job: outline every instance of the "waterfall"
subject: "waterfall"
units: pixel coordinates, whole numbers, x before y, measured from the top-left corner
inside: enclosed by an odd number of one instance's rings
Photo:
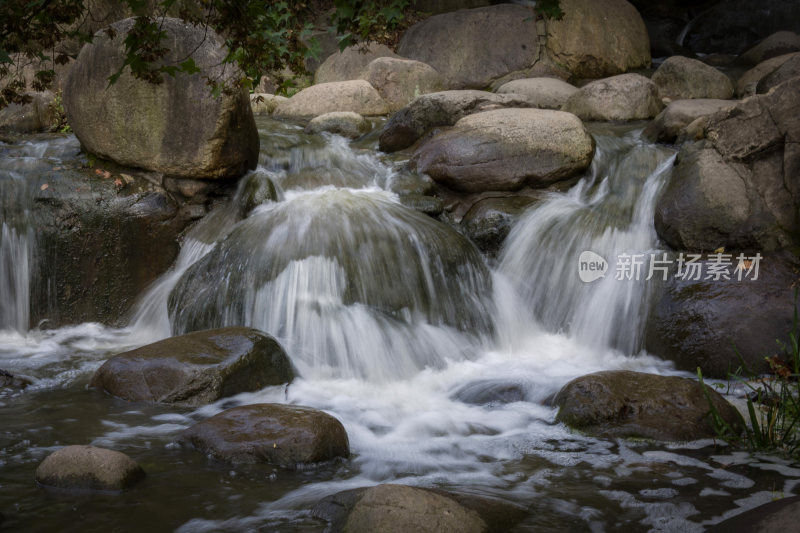
[[[593,347],[610,347],[627,354],[637,353],[641,347],[641,337],[647,312],[648,288],[655,282],[647,280],[649,263],[642,264],[638,278],[618,280],[615,269],[619,254],[644,254],[645,261],[655,252],[657,238],[653,225],[654,210],[659,191],[670,173],[674,158],[673,150],[644,143],[634,131],[620,138],[596,133],[597,151],[588,176],[566,193],[553,193],[546,200],[530,209],[512,230],[501,253],[499,270],[509,278],[530,311],[547,330],[564,333]],[[578,274],[578,260],[583,251],[593,252],[607,261],[608,269],[604,277],[590,283],[582,282]]]

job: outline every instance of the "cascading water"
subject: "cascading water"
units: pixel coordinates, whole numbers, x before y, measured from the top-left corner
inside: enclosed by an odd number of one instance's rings
[[[528,507],[531,517],[516,530],[625,530],[698,531],[735,511],[771,500],[774,490],[789,492],[800,482],[800,471],[777,461],[724,452],[710,441],[678,444],[599,440],[574,433],[554,422],[555,412],[546,402],[570,379],[593,371],[624,368],[657,373],[674,373],[669,364],[639,352],[641,321],[647,306],[647,283],[614,280],[614,260],[619,253],[648,253],[658,246],[652,226],[653,204],[672,164],[672,150],[643,143],[633,130],[592,129],[598,148],[591,172],[565,193],[553,193],[529,209],[509,236],[496,269],[490,269],[470,243],[449,227],[403,206],[391,189],[418,179],[402,170],[403,161],[375,153],[375,137],[352,144],[339,136],[306,136],[298,126],[261,118],[262,158],[259,170],[243,181],[231,203],[211,213],[186,234],[177,263],[143,295],[128,328],[117,330],[91,324],[0,338],[0,367],[35,377],[35,385],[13,397],[0,393],[4,426],[0,434],[0,510],[20,529],[43,526],[95,530],[113,523],[122,530],[235,531],[323,531],[326,525],[310,517],[308,509],[322,497],[351,488],[389,482],[440,488],[499,498]],[[184,331],[226,324],[252,325],[278,336],[301,374],[291,385],[238,395],[195,410],[121,402],[84,390],[91,373],[112,353]],[[176,434],[195,422],[236,404],[286,402],[324,409],[345,424],[353,454],[349,460],[295,473],[261,465],[225,466],[174,445]],[[148,481],[130,497],[90,499],[56,507],[32,485],[32,472],[46,454],[62,444],[91,444],[117,449],[147,462]],[[612,265],[604,279],[584,284],[578,277],[578,256],[586,249],[601,255]],[[279,200],[245,210],[248,181],[272,180]],[[53,165],[43,153],[39,165]]]

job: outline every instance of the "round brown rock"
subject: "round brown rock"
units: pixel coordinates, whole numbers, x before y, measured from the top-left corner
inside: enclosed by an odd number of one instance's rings
[[[559,79],[543,77],[541,78],[527,78],[514,80],[504,84],[497,89],[497,94],[512,94],[526,99],[530,107],[545,109],[560,109],[569,97],[579,89],[570,84]]]
[[[441,91],[445,89],[445,82],[441,75],[431,66],[418,61],[389,57],[381,57],[370,62],[361,73],[359,77],[369,82],[379,93],[388,105],[391,111],[396,111],[402,108],[419,95]]]
[[[274,116],[290,118],[311,118],[331,112],[353,112],[365,116],[386,115],[389,111],[389,107],[374,87],[364,80],[351,80],[347,81],[325,83],[305,88],[287,100],[279,103],[273,112]]]
[[[560,408],[556,420],[588,434],[603,437],[630,437],[669,441],[684,441],[717,436],[710,420],[710,407],[699,382],[674,376],[664,376],[628,371],[604,371],[582,376],[570,382],[559,391],[553,403]],[[736,409],[712,389],[706,389],[722,418],[734,428],[742,428],[741,417]]]
[[[91,446],[77,445],[63,448],[51,454],[38,466],[35,476],[38,483],[45,486],[66,489],[110,491],[118,491],[128,488],[145,477],[145,473],[139,465],[128,456],[120,452]]]
[[[166,339],[113,357],[101,366],[92,378],[91,386],[103,389],[113,395],[126,400],[196,406],[210,403],[220,398],[243,392],[254,391],[272,385],[278,385],[291,381],[293,377],[291,363],[280,345],[271,337],[251,328],[232,327],[200,331]]]
[[[349,456],[349,443],[345,429],[337,419],[321,411],[306,407],[276,404],[254,404],[229,409],[193,426],[181,434],[180,441],[220,460],[232,463],[267,463],[289,468],[294,468],[301,464],[315,463]]]
[[[733,84],[727,76],[715,68],[695,59],[679,56],[673,56],[664,61],[652,76],[652,80],[658,88],[661,97],[673,99],[707,98],[712,99],[727,99],[732,97],[734,91]]]
[[[561,110],[573,113],[584,120],[611,121],[640,120],[652,118],[657,115],[663,107],[656,85],[649,79],[638,74],[628,73],[594,81],[581,88],[567,99]]]
[[[533,109],[500,109],[467,116],[458,121],[453,128],[437,135],[418,149],[412,159],[419,171],[429,174],[436,181],[461,192],[478,192],[490,190],[516,190],[527,184],[534,187],[544,187],[587,168],[593,157],[594,141],[577,117],[560,111]]]

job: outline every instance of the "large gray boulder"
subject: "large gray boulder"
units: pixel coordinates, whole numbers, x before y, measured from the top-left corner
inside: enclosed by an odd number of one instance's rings
[[[90,385],[126,400],[194,406],[203,405],[234,394],[258,390],[271,385],[279,385],[293,380],[293,371],[289,359],[277,341],[251,328],[232,327],[200,331],[166,339],[110,358],[94,374]]]
[[[628,371],[603,371],[576,378],[563,387],[556,396],[554,403],[559,409],[556,420],[590,435],[609,438],[620,437],[644,438],[667,441],[685,441],[716,436],[710,415],[710,407],[700,382],[680,377],[664,376]],[[737,410],[713,389],[706,389],[720,415],[732,427],[743,430],[741,418]]]
[[[451,493],[440,490],[389,484],[348,490],[326,497],[316,504],[312,511],[312,516],[328,521],[330,532],[367,533],[378,531],[389,533],[403,533],[412,531],[422,533],[486,533],[507,531],[524,518],[526,513],[524,509],[494,499]]]
[[[800,227],[797,208],[800,203],[800,151],[797,147],[800,136],[800,100],[796,97],[800,89],[800,77],[780,85],[770,93],[749,98],[728,109],[708,117],[703,133],[705,140],[682,147],[672,178],[656,205],[655,224],[659,234],[673,249],[709,251],[720,247],[768,251],[791,246]]]
[[[731,98],[733,94],[733,84],[727,76],[715,68],[695,59],[679,56],[673,56],[664,61],[652,76],[652,80],[658,88],[661,97],[668,98],[672,100],[698,98],[723,99]]]
[[[686,99],[672,101],[647,127],[643,133],[644,136],[654,141],[671,143],[675,141],[686,127],[698,118],[710,115],[724,109],[728,109],[736,105],[737,101],[714,99]]]
[[[405,32],[398,45],[397,51],[402,56],[428,64],[438,71],[451,89],[484,89],[494,81],[512,72],[530,67],[539,59],[540,47],[534,13],[531,8],[518,5],[503,4],[499,5],[459,11],[433,16],[414,25]],[[487,28],[503,29],[493,33],[491,43],[486,42]]]
[[[316,409],[305,407],[275,404],[252,404],[229,409],[194,425],[182,433],[178,440],[220,460],[231,463],[267,463],[289,468],[331,460],[338,457],[349,457],[348,437],[342,424],[334,417]]]
[[[329,56],[319,67],[314,74],[314,84],[318,84],[352,80],[360,78],[360,74],[367,65],[375,59],[381,57],[400,58],[386,46],[382,44],[372,42],[350,46]]]
[[[584,86],[567,99],[561,110],[572,113],[584,120],[611,121],[638,120],[648,119],[657,115],[663,108],[656,85],[649,79],[638,74],[629,73],[597,80]]]
[[[446,87],[445,81],[439,73],[429,65],[418,61],[389,57],[380,57],[370,62],[358,76],[362,79],[368,81],[378,92],[385,101],[391,111],[397,111],[405,106],[419,95],[443,91]]]
[[[458,121],[453,128],[435,136],[416,151],[412,159],[418,170],[427,173],[436,181],[453,189],[464,192],[477,192],[489,190],[516,190],[527,184],[534,187],[544,187],[569,177],[589,166],[593,155],[595,142],[575,115],[559,111],[532,109],[500,109],[467,116]]]
[[[382,151],[392,152],[410,147],[432,129],[438,126],[451,126],[465,116],[476,113],[495,109],[525,107],[530,107],[526,97],[514,94],[500,95],[484,91],[470,90],[453,90],[423,95],[415,99],[407,106],[390,117],[380,135],[379,146]]]
[[[546,34],[547,48],[550,56],[558,64],[566,68],[575,78],[599,78],[623,73],[632,69],[649,66],[651,59],[648,33],[644,23],[636,8],[625,0],[560,0],[560,5],[565,14],[561,20],[548,20]]]
[[[780,254],[763,254],[757,265],[752,264],[755,253],[744,254],[745,260],[742,270],[738,270],[738,253],[729,253],[729,279],[706,279],[713,256],[701,258],[700,276],[691,275],[684,279],[672,276],[654,292],[652,309],[648,317],[645,336],[645,348],[651,353],[675,363],[677,368],[693,372],[699,367],[705,376],[724,379],[743,364],[754,372],[763,372],[769,369],[764,357],[775,355],[778,341],[788,343],[794,309],[794,286],[798,283],[795,261]]]
[[[162,61],[179,62],[190,56],[202,72],[191,75],[164,76],[162,83],[155,85],[135,78],[126,70],[114,84],[109,85],[108,78],[117,72],[124,60],[124,40],[134,24],[134,18],[119,21],[110,26],[117,34],[112,40],[105,32],[98,32],[91,44],[84,46],[66,78],[63,100],[68,122],[86,150],[95,155],[127,166],[138,167],[176,177],[197,178],[220,178],[239,177],[257,164],[259,149],[259,139],[246,91],[242,88],[213,98],[205,77],[234,84],[242,74],[234,66],[221,64],[226,54],[221,38],[212,31],[172,18],[165,18],[161,27],[172,47]]]
[[[51,454],[37,467],[35,475],[36,481],[41,485],[63,489],[109,491],[120,491],[130,487],[145,477],[145,473],[139,465],[129,457],[121,452],[90,446],[73,445],[62,448]]]
[[[541,78],[526,78],[514,80],[504,84],[497,89],[497,94],[512,94],[526,99],[530,107],[545,109],[560,109],[567,99],[579,89],[572,85],[559,79],[543,77]]]
[[[365,80],[352,80],[348,81],[324,83],[312,86],[302,90],[287,100],[278,103],[273,112],[273,116],[300,119],[306,119],[332,112],[353,112],[365,116],[385,115],[389,112],[390,108],[373,86]]]

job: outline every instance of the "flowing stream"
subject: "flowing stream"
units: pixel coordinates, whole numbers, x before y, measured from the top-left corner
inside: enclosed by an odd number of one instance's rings
[[[261,118],[262,156],[258,170],[246,179],[272,180],[279,200],[258,206],[242,219],[239,208],[245,188],[188,232],[175,265],[143,294],[127,329],[84,324],[56,329],[27,329],[31,263],[35,261],[35,232],[25,212],[31,208],[26,178],[78,155],[75,138],[40,140],[12,147],[0,145],[0,207],[0,368],[31,377],[34,383],[23,392],[0,392],[0,509],[10,529],[76,531],[324,531],[325,524],[311,517],[309,510],[319,498],[350,488],[389,482],[440,488],[501,498],[529,508],[531,514],[515,531],[698,531],[729,516],[792,491],[800,479],[800,471],[776,458],[736,453],[710,440],[673,444],[589,438],[558,425],[548,401],[570,379],[601,369],[628,369],[665,374],[680,374],[640,349],[650,287],[646,281],[616,280],[613,270],[591,285],[578,279],[577,262],[581,251],[591,250],[612,263],[618,254],[656,252],[659,246],[652,225],[654,202],[670,174],[674,151],[641,141],[638,129],[592,126],[598,150],[590,170],[567,193],[550,192],[523,215],[508,238],[496,265],[490,265],[458,231],[404,206],[395,191],[418,178],[403,170],[403,161],[377,152],[375,135],[353,144],[338,136],[308,136],[297,126]],[[291,385],[238,395],[198,409],[132,404],[86,388],[93,371],[112,354],[178,333],[225,325],[250,325],[274,335],[286,348],[300,375]],[[286,402],[320,408],[340,419],[348,432],[353,457],[314,468],[289,471],[262,465],[227,466],[174,444],[176,434],[193,423],[232,406],[260,402]],[[32,481],[37,464],[60,445],[89,443],[123,451],[138,461],[149,475],[141,485],[121,495],[80,495],[43,492]]]

